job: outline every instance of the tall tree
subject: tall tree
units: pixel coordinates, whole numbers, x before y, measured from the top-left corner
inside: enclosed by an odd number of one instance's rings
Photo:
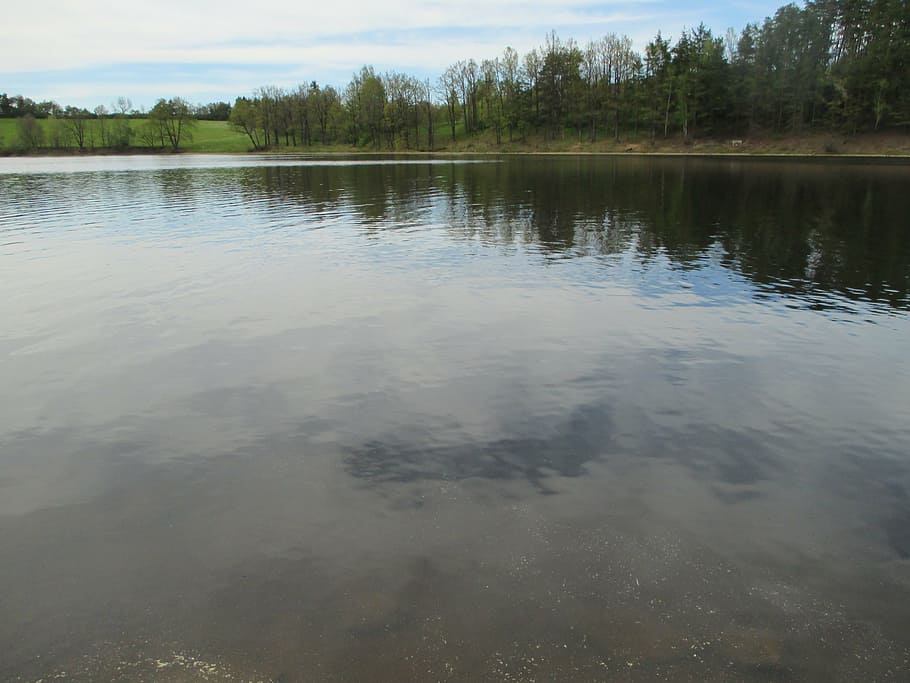
[[[582,61],[582,53],[573,40],[563,42],[554,31],[547,38],[543,54],[543,61],[540,74],[540,92],[549,138],[554,139],[561,136],[565,126],[572,118],[573,110],[580,98],[581,90],[580,66]]]
[[[381,79],[376,75],[372,66],[363,66],[359,74],[355,74],[345,91],[344,99],[349,118],[352,142],[368,144],[378,148],[381,144],[384,125],[386,98],[386,91]]]
[[[102,147],[109,147],[110,145],[108,134],[107,119],[109,113],[107,109],[104,105],[99,105],[94,108],[93,112],[94,118],[97,123],[100,137],[100,142]]]
[[[647,110],[646,119],[650,124],[652,138],[656,138],[658,130],[662,130],[664,139],[668,136],[669,130],[671,107],[673,100],[673,89],[674,81],[672,71],[672,56],[669,41],[663,38],[659,31],[655,38],[646,46],[644,64],[644,86]]]
[[[437,88],[445,103],[447,119],[449,124],[452,142],[456,140],[456,127],[458,120],[459,98],[459,86],[460,78],[458,64],[447,67],[439,79]]]
[[[149,113],[149,121],[153,129],[157,131],[160,137],[168,143],[174,151],[178,150],[181,143],[192,139],[192,130],[196,123],[192,108],[186,101],[178,97],[166,100],[160,98]]]
[[[247,135],[255,150],[263,149],[264,141],[259,132],[262,127],[262,119],[258,101],[249,99],[245,97],[237,97],[229,118],[229,125],[234,129]]]
[[[85,149],[88,130],[88,122],[91,115],[84,109],[71,106],[67,106],[64,111],[64,116],[63,121],[66,129],[71,138],[73,143],[81,150]]]
[[[30,151],[36,150],[44,141],[44,134],[43,130],[33,114],[28,113],[23,116],[18,118],[16,122],[17,133],[20,146],[24,149]]]

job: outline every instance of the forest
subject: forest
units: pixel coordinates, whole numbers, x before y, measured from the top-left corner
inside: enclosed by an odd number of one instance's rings
[[[831,131],[846,134],[868,131],[910,131],[910,2],[906,0],[811,0],[803,6],[788,4],[763,21],[718,35],[703,24],[685,30],[673,41],[660,32],[638,53],[628,37],[610,34],[582,45],[551,32],[542,45],[522,54],[507,46],[499,56],[478,60],[468,58],[449,65],[435,80],[364,66],[343,89],[311,82],[288,88],[265,85],[231,103],[220,102],[195,107],[180,98],[162,99],[148,112],[131,110],[128,100],[91,110],[0,94],[0,117],[17,119],[18,146],[25,150],[41,147],[155,147],[176,149],[191,136],[196,119],[223,120],[246,137],[251,149],[341,144],[383,150],[430,150],[444,148],[449,141],[482,134],[494,144],[526,141],[530,135],[547,140],[650,140],[673,137],[686,141],[709,137],[740,138],[756,134]],[[38,118],[59,120],[51,140]]]

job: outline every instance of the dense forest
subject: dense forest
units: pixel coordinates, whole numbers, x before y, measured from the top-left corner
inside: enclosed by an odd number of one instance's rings
[[[496,143],[526,140],[528,136],[585,141],[679,137],[686,141],[700,137],[739,137],[770,132],[906,130],[910,127],[910,2],[906,0],[811,0],[802,7],[787,4],[766,20],[718,35],[703,25],[683,31],[674,42],[658,33],[639,54],[628,37],[611,34],[583,45],[551,33],[542,45],[523,55],[509,47],[493,59],[469,59],[450,65],[435,81],[395,72],[380,73],[365,65],[341,91],[313,82],[289,89],[266,85],[230,104],[222,102],[193,107],[180,98],[159,101],[150,112],[135,112],[123,98],[110,110],[103,106],[88,110],[0,94],[0,117],[18,118],[19,144],[26,149],[42,145],[86,147],[87,137],[105,147],[141,146],[178,148],[197,118],[229,121],[231,126],[246,135],[252,148],[346,144],[382,149],[436,149],[461,136],[484,134]],[[34,122],[42,117],[60,119],[56,140],[39,139],[43,129]],[[122,123],[131,117],[147,120],[139,129]]]

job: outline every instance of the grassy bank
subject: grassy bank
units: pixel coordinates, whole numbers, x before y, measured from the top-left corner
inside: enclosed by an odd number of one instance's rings
[[[525,141],[504,139],[498,145],[491,131],[469,136],[459,134],[454,141],[440,129],[433,152],[463,154],[510,153],[584,153],[729,154],[822,156],[831,155],[910,156],[910,133],[865,133],[857,135],[836,135],[831,133],[771,134],[747,135],[737,138],[698,138],[688,141],[678,138],[651,140],[647,135],[618,141],[608,138],[595,141],[579,140],[576,131],[569,130],[559,139],[548,139],[540,135],[530,135]],[[193,153],[241,153],[251,151],[250,140],[223,121],[199,121],[193,129],[192,138],[182,143],[179,151]],[[70,143],[60,147],[53,147],[54,139],[67,139],[60,129],[62,122],[46,119],[39,121],[45,143],[33,154],[104,153],[115,151],[101,149],[97,120],[92,122],[93,128],[82,153]],[[327,153],[368,153],[372,152],[425,153],[428,149],[359,148],[348,145],[279,147],[272,152]],[[12,119],[0,119],[0,152],[7,154],[21,153],[16,122]],[[142,144],[139,132],[147,121],[139,119],[129,120],[133,133],[133,145],[123,152],[142,153],[170,151]]]
[[[727,154],[817,156],[838,155],[910,157],[910,134],[890,133],[866,133],[855,135],[834,135],[830,133],[775,134],[771,133],[717,138],[708,137],[686,140],[680,137],[651,139],[647,136],[617,140],[610,138],[594,141],[580,140],[568,131],[561,139],[549,140],[542,137],[530,137],[525,141],[504,141],[497,145],[492,137],[483,136],[442,140],[438,146],[445,151],[461,153],[515,153],[672,154]]]
[[[250,146],[248,137],[231,129],[225,121],[197,121],[192,132],[192,138],[180,143],[180,151],[203,153],[238,153],[247,151]],[[36,121],[41,128],[44,144],[35,153],[79,153],[78,149],[67,137],[66,132],[54,129],[63,125],[62,121],[50,119],[43,119]],[[13,119],[0,119],[0,151],[7,153],[18,153],[21,147],[17,129],[17,121]],[[140,138],[140,129],[147,124],[145,119],[132,119],[128,121],[132,132],[132,146],[127,151],[160,151],[160,148],[143,145]],[[85,152],[89,153],[101,151],[101,138],[98,120],[89,121]],[[56,148],[53,144],[54,138],[63,138],[65,146]]]

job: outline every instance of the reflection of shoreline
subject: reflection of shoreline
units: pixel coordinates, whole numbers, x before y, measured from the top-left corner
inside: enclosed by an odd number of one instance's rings
[[[647,136],[626,138],[621,141],[604,139],[593,142],[564,139],[550,140],[531,136],[525,141],[504,141],[499,144],[482,136],[440,140],[434,149],[377,150],[340,144],[304,146],[254,150],[250,149],[243,134],[236,133],[240,139],[225,139],[216,149],[211,141],[189,142],[176,152],[163,149],[142,147],[77,149],[73,148],[40,148],[31,152],[0,149],[0,157],[81,157],[121,155],[166,156],[234,154],[239,156],[278,155],[305,155],[416,158],[431,156],[573,155],[584,156],[716,156],[746,159],[764,158],[845,160],[850,159],[882,159],[907,163],[910,159],[910,135],[894,131],[860,132],[847,135],[834,131],[817,132],[803,132],[797,135],[777,134],[760,134],[726,137],[685,139],[677,137],[651,139]],[[220,136],[228,131],[217,130]]]
[[[871,151],[836,153],[822,153],[814,151],[762,151],[750,152],[715,149],[700,151],[663,149],[651,151],[561,149],[551,150],[526,150],[504,149],[480,150],[398,150],[393,152],[367,151],[356,149],[323,149],[295,148],[280,150],[254,150],[239,152],[230,149],[197,151],[189,150],[168,151],[159,149],[131,148],[123,149],[68,150],[64,149],[46,150],[25,153],[0,150],[0,158],[80,158],[122,156],[156,156],[173,157],[196,156],[299,156],[342,157],[458,158],[474,156],[492,157],[527,156],[651,157],[729,158],[734,159],[787,159],[802,160],[809,159],[842,161],[851,159],[868,160],[891,160],[910,164],[910,150],[897,152]]]
[[[334,166],[265,166],[246,170],[241,181],[245,193],[318,208],[343,206],[375,227],[408,219],[436,204],[435,214],[443,218],[453,236],[489,240],[506,245],[536,245],[547,253],[567,256],[614,255],[632,249],[645,260],[663,256],[683,268],[696,267],[720,248],[722,265],[742,274],[764,289],[787,295],[829,292],[854,300],[880,301],[900,310],[907,308],[906,274],[909,268],[901,217],[910,214],[907,198],[899,188],[906,178],[888,163],[830,164],[823,160],[799,162],[710,158],[558,156],[512,156],[511,163],[470,165],[406,164]],[[886,257],[880,248],[885,243],[898,246]]]
[[[355,223],[371,231],[407,226],[438,225],[453,239],[482,241],[512,247],[531,247],[545,257],[569,258],[629,254],[646,265],[656,258],[667,259],[671,266],[690,270],[710,261],[750,279],[763,291],[827,307],[837,302],[809,300],[830,293],[847,300],[879,302],[898,310],[909,309],[910,244],[904,225],[910,210],[910,196],[903,190],[910,175],[910,165],[887,160],[810,158],[795,159],[697,156],[483,155],[365,155],[177,155],[65,159],[57,163],[37,157],[11,161],[0,173],[8,215],[16,215],[25,198],[56,196],[59,205],[83,206],[90,202],[101,217],[113,207],[126,210],[119,197],[134,197],[142,185],[152,185],[146,202],[128,218],[131,226],[142,216],[176,218],[174,226],[207,225],[226,209],[308,229],[316,216],[331,217],[331,223]],[[107,190],[98,196],[86,195],[98,173],[107,176]],[[15,228],[21,219],[0,222],[0,234]],[[32,205],[32,221],[46,221],[39,205]],[[202,210],[209,202],[221,208],[213,214]]]

